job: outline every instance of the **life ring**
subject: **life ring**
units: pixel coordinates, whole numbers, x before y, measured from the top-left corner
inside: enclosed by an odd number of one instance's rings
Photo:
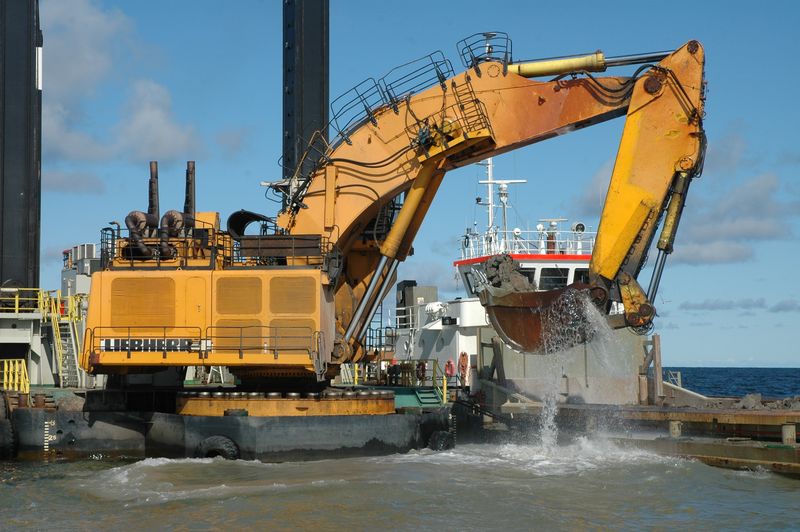
[[[445,373],[448,378],[455,376],[456,372],[456,367],[455,363],[452,359],[448,359],[446,363],[445,362],[445,367],[444,369]]]
[[[416,366],[416,375],[419,381],[424,381],[426,376],[427,370],[426,363],[423,361],[419,361]]]
[[[229,437],[217,435],[204,439],[198,446],[196,455],[201,458],[211,458],[219,456],[227,460],[237,460],[240,456],[240,451],[238,446]]]

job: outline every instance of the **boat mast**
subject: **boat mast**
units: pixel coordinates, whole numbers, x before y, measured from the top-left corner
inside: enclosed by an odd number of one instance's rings
[[[494,186],[499,184],[499,197],[502,209],[502,219],[501,242],[492,237],[489,252],[494,253],[507,250],[506,244],[508,239],[507,215],[508,199],[508,184],[526,183],[526,180],[494,180],[493,159],[491,157],[477,164],[486,166],[487,179],[479,182],[487,185],[487,203],[478,203],[486,206],[488,211],[487,236],[493,236],[497,234],[498,229],[494,222],[495,209],[494,194]]]

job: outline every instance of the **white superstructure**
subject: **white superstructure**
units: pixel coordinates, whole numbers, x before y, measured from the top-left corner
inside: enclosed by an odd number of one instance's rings
[[[533,232],[507,227],[508,185],[525,181],[494,179],[492,162],[488,159],[486,181],[490,196],[479,204],[487,206],[488,218],[485,232],[472,227],[459,240],[460,257],[453,262],[463,282],[468,297],[445,301],[436,301],[433,287],[416,287],[417,291],[426,296],[397,298],[407,303],[396,310],[395,355],[397,360],[436,360],[442,368],[451,360],[456,366],[466,352],[470,368],[466,383],[473,393],[489,380],[537,400],[556,393],[562,401],[611,404],[636,404],[638,400],[638,376],[644,356],[643,338],[626,329],[609,331],[587,344],[581,344],[558,353],[544,356],[519,353],[505,346],[500,349],[500,360],[495,360],[497,348],[491,344],[496,335],[477,296],[477,291],[486,280],[484,265],[491,257],[504,253],[511,256],[518,270],[539,290],[552,290],[577,282],[587,282],[592,250],[596,235],[580,222],[570,223],[565,218],[544,218],[539,220]],[[498,208],[501,216],[500,225],[494,221]],[[493,198],[496,192],[500,207]]]

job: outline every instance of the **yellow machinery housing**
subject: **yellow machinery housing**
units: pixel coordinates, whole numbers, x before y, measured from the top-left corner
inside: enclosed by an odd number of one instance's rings
[[[285,245],[294,243],[293,238],[261,239],[262,249],[243,249],[241,245],[234,247],[230,235],[220,231],[218,213],[196,213],[196,227],[188,234],[171,238],[169,244],[175,255],[173,259],[148,261],[131,259],[131,239],[113,239],[106,270],[93,275],[87,330],[81,365],[90,372],[111,374],[155,370],[169,366],[227,366],[246,376],[304,377],[326,374],[333,328],[333,302],[326,291],[327,275],[318,266],[291,267],[267,265],[264,259],[270,253],[286,253]],[[158,245],[158,239],[144,237],[144,245]]]

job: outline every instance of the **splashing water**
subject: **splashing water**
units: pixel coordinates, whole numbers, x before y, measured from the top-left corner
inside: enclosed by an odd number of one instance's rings
[[[620,353],[626,350],[615,331],[609,326],[606,317],[592,302],[587,291],[567,289],[542,313],[542,337],[544,357],[537,358],[536,379],[528,392],[542,401],[543,407],[538,422],[539,437],[544,451],[552,453],[557,445],[558,427],[556,420],[562,389],[562,382],[568,378],[564,368],[575,368],[575,360],[588,356],[605,375],[622,377],[626,376],[627,364],[620,364]]]
[[[557,395],[554,393],[549,393],[544,397],[543,408],[539,420],[539,427],[541,444],[545,452],[550,452],[557,446],[558,428],[555,419],[557,411]]]
[[[589,298],[588,292],[572,289],[567,289],[547,308],[541,314],[543,349],[546,354],[553,354],[578,344],[591,341],[597,331],[598,324],[594,314],[599,314]],[[607,326],[604,319],[602,324]]]

